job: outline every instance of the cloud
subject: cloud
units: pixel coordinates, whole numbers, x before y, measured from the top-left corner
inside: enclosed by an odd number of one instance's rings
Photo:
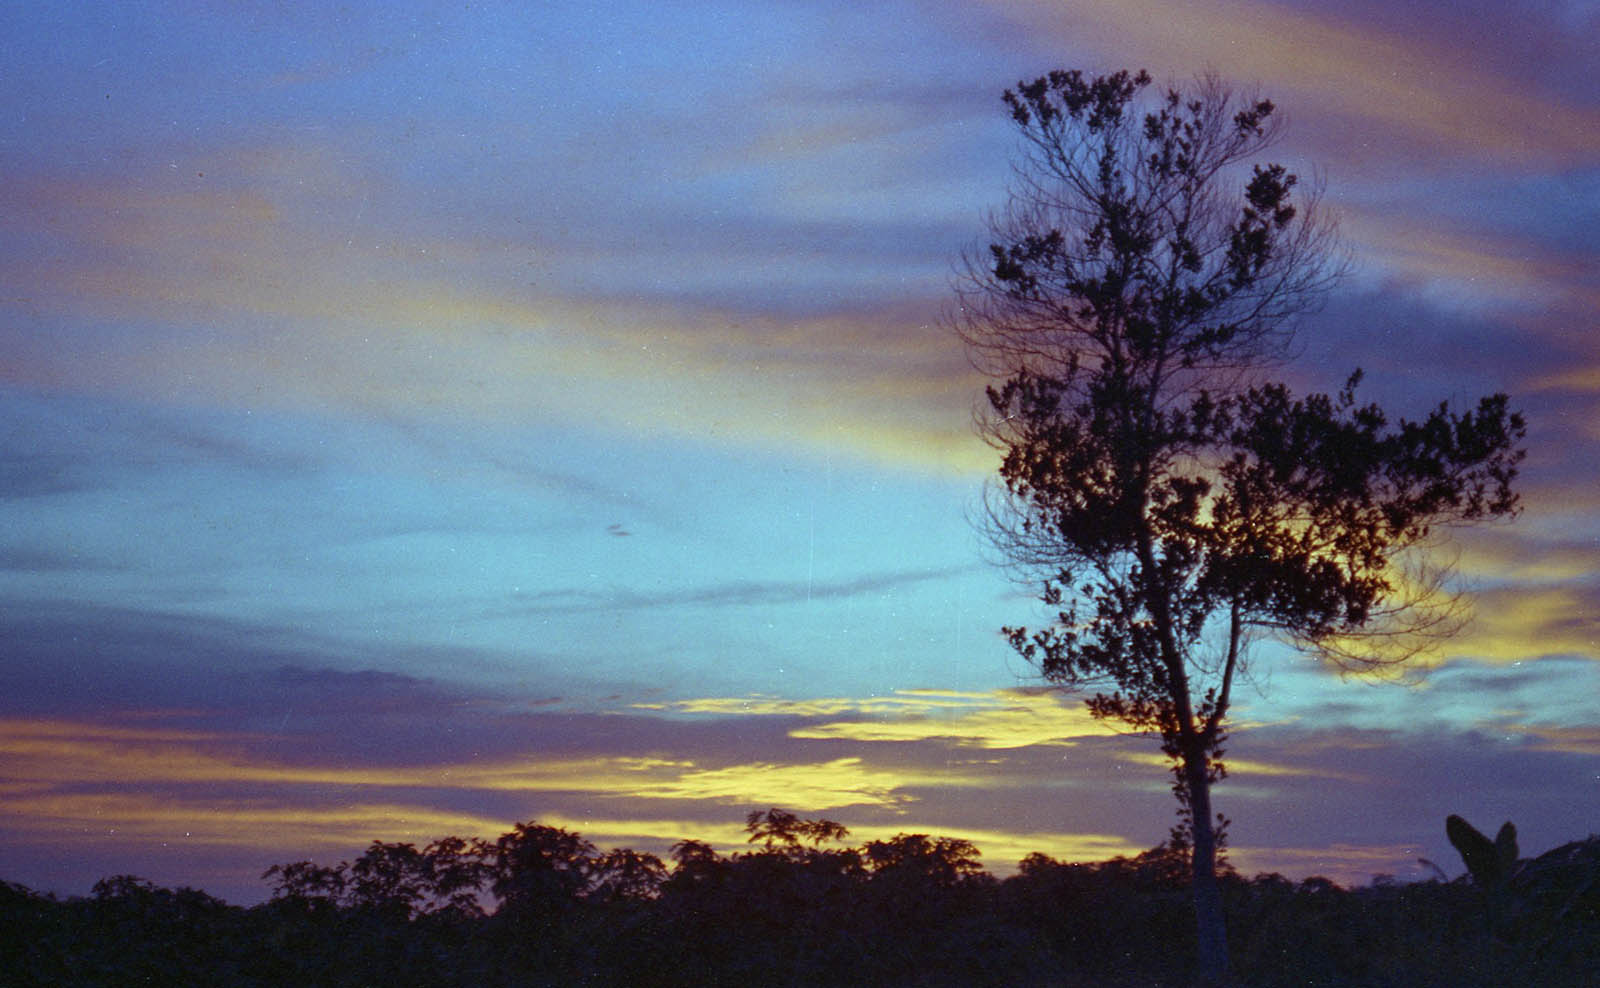
[[[1010,689],[983,693],[931,690],[901,690],[875,697],[796,700],[760,697],[694,699],[635,705],[641,708],[675,713],[732,717],[783,717],[806,721],[788,731],[792,738],[868,742],[906,742],[936,740],[981,748],[1002,749],[1070,743],[1074,738],[1118,736],[1115,727],[1091,717],[1078,698],[1050,690]]]
[[[12,384],[44,389],[218,405],[245,410],[372,412],[402,419],[445,417],[564,425],[594,424],[652,436],[715,436],[723,441],[849,450],[866,459],[941,470],[971,469],[982,450],[968,435],[967,412],[974,385],[957,341],[937,326],[942,284],[926,285],[915,303],[879,301],[829,305],[836,311],[787,314],[707,300],[685,301],[626,291],[616,298],[564,288],[532,291],[500,271],[498,258],[424,232],[407,237],[402,256],[366,253],[329,238],[325,216],[265,224],[256,243],[216,217],[207,222],[235,239],[203,247],[189,236],[185,216],[228,211],[208,198],[175,191],[175,202],[152,201],[94,215],[95,225],[127,223],[138,228],[113,234],[94,227],[76,234],[85,243],[124,239],[161,246],[109,267],[91,262],[18,273],[37,285],[25,334],[7,371]],[[77,192],[48,190],[69,211],[82,208]],[[722,257],[706,257],[696,269],[721,269]],[[629,269],[661,269],[634,257]],[[137,334],[107,328],[140,326]]]
[[[1575,312],[1591,311],[1600,304],[1600,282],[1594,278],[1594,253],[1554,246],[1547,237],[1524,232],[1493,231],[1435,215],[1420,214],[1414,206],[1400,216],[1393,211],[1368,208],[1346,209],[1340,223],[1358,249],[1363,265],[1374,264],[1402,282],[1430,290],[1434,297],[1456,308],[1473,299],[1502,311],[1516,312],[1535,306]]]
[[[54,844],[63,840],[110,844],[126,852],[142,840],[167,844],[223,847],[263,855],[313,855],[332,849],[359,847],[375,840],[423,842],[449,835],[495,835],[509,828],[503,821],[410,803],[354,803],[324,808],[275,800],[257,801],[214,795],[179,797],[123,791],[93,793],[52,791],[11,793],[6,801],[21,823],[6,827],[7,841],[23,844]]]
[[[1449,654],[1499,662],[1509,662],[1556,655],[1576,655],[1600,659],[1600,617],[1595,617],[1600,601],[1600,587],[1587,580],[1552,584],[1509,585],[1481,590],[1472,595],[1473,620],[1444,646]]]
[[[544,797],[551,810],[537,815],[542,822],[572,826],[593,839],[643,837],[658,843],[669,835],[734,843],[727,821],[751,807],[784,806],[811,814],[874,810],[899,818],[924,798],[959,787],[986,789],[999,782],[993,765],[932,758],[923,763],[880,764],[860,754],[819,760],[735,761],[710,766],[691,758],[618,755],[560,756],[552,753],[399,766],[376,764],[349,766],[273,758],[259,736],[171,727],[14,719],[0,720],[0,761],[15,811],[6,828],[31,843],[61,829],[135,839],[183,839],[192,843],[271,848],[299,845],[310,851],[372,839],[415,839],[451,832],[489,836],[508,827],[510,821],[465,808],[485,794],[503,793],[521,800]],[[991,852],[1122,853],[1136,849],[1124,837],[952,823],[939,832],[981,840]],[[649,824],[597,823],[593,808],[581,819],[554,807],[574,804],[627,806],[630,820],[655,820]],[[861,840],[930,826],[902,821],[856,827]],[[666,830],[651,805],[694,807]],[[683,728],[656,721],[657,746]]]
[[[627,610],[673,607],[772,606],[886,593],[900,587],[911,586],[945,578],[956,572],[948,569],[929,569],[886,573],[841,581],[773,581],[732,583],[660,593],[640,593],[626,590],[598,591],[567,588],[525,592],[516,595],[518,606],[506,609],[508,613],[543,612],[588,612],[596,609]]]
[[[0,547],[0,570],[30,573],[79,572],[103,568],[97,564],[74,553],[23,547]]]
[[[402,646],[328,638],[307,630],[230,617],[146,611],[91,603],[0,597],[0,635],[9,643],[8,662],[0,674],[0,715],[97,719],[151,711],[183,714],[190,723],[249,729],[289,726],[326,732],[325,743],[337,748],[361,743],[360,735],[343,732],[352,716],[385,717],[420,727],[448,712],[469,727],[472,715],[516,709],[517,699],[466,691],[429,679],[391,671],[397,667],[450,668],[454,675],[469,676],[488,661],[473,650],[446,647]]]
[[[1229,77],[1259,80],[1276,96],[1290,92],[1296,106],[1349,122],[1345,137],[1363,138],[1369,152],[1380,159],[1452,156],[1562,167],[1591,159],[1600,146],[1600,117],[1593,108],[1569,103],[1533,89],[1518,77],[1483,71],[1471,48],[1453,48],[1425,36],[1393,32],[1328,13],[1248,0],[1215,0],[1181,7],[1153,0],[1078,0],[1009,2],[992,4],[998,15],[1024,22],[1041,40],[1048,38],[1077,50],[1120,51],[1141,64],[1156,63],[1186,74],[1208,65],[1225,66]]]
[[[1557,727],[1533,724],[1515,724],[1512,729],[1530,735],[1536,739],[1535,750],[1567,753],[1600,758],[1600,726]]]
[[[996,54],[965,55],[956,78],[851,58],[820,84],[789,63],[749,73],[744,38],[721,37],[716,49],[750,84],[720,88],[712,103],[651,94],[672,143],[596,124],[624,108],[617,93],[596,87],[571,117],[544,112],[535,128],[521,111],[539,107],[530,89],[479,101],[441,90],[438,105],[499,114],[494,154],[463,141],[418,107],[397,123],[385,108],[354,129],[242,126],[196,138],[180,154],[142,152],[117,169],[34,167],[18,171],[11,194],[24,226],[53,250],[18,250],[5,261],[31,294],[9,310],[24,328],[8,373],[27,385],[253,407],[571,423],[780,448],[846,450],[880,464],[973,474],[992,467],[992,456],[970,437],[967,412],[978,387],[955,340],[938,326],[950,256],[981,224],[973,119]],[[1507,153],[1592,155],[1593,113],[1564,106],[1441,45],[1269,3],[1209,3],[1194,7],[1088,1],[994,5],[988,17],[935,7],[928,23],[953,58],[1008,19],[1026,24],[1042,48],[1052,36],[1165,53],[1188,68],[1196,57],[1304,91],[1315,113],[1379,115],[1382,126],[1413,120],[1437,139]],[[1425,237],[1368,207],[1353,226],[1405,278],[1523,299],[1582,261],[1555,256],[1537,242],[1430,223]],[[440,128],[406,136],[404,162],[374,151],[404,125]],[[701,63],[678,86],[720,86],[728,69]],[[957,178],[930,189],[922,158],[950,161]],[[772,32],[809,36],[816,23],[781,17]],[[730,137],[724,121],[742,112],[756,132]],[[585,33],[574,49],[616,58]],[[412,52],[380,70],[403,73],[422,55]],[[302,70],[304,54],[261,78]],[[454,78],[466,91],[484,93],[482,79]],[[636,35],[615,22],[619,51]]]
[[[1313,777],[1337,780],[1353,784],[1369,784],[1373,779],[1325,765],[1298,765],[1228,757],[1224,759],[1230,784],[1229,792],[1237,792],[1240,784],[1248,787],[1255,780],[1292,777]],[[1173,763],[1166,755],[1154,752],[1123,752],[1119,758],[1129,763],[1150,766],[1170,771]]]
[[[1600,721],[1600,664],[1588,655],[1560,655],[1490,666],[1459,659],[1432,673],[1426,681],[1423,700],[1438,712],[1453,714],[1456,723],[1502,738],[1527,735],[1557,743],[1582,743],[1586,731]]]
[[[872,769],[858,757],[844,757],[824,763],[785,765],[757,762],[712,769],[687,771],[673,780],[634,787],[626,794],[635,799],[706,799],[737,806],[788,804],[823,810],[859,805],[897,806],[909,800],[900,790],[916,780],[900,772]],[[958,776],[940,778],[941,783],[959,785],[963,780]]]
[[[70,459],[58,453],[34,450],[6,456],[0,463],[0,500],[43,497],[70,493],[84,489],[86,483],[73,475]]]
[[[1035,850],[1071,860],[1133,853],[1158,841],[1171,812],[1167,766],[1149,738],[1118,737],[1080,719],[1069,698],[1043,690],[908,690],[876,697],[792,700],[770,697],[618,702],[608,714],[576,714],[548,704],[488,706],[457,688],[369,670],[349,673],[303,666],[263,674],[283,690],[276,701],[305,713],[286,731],[251,710],[228,719],[182,710],[122,712],[114,717],[7,717],[0,721],[0,775],[7,779],[7,842],[36,848],[66,833],[88,842],[124,841],[125,858],[171,846],[244,848],[268,861],[327,854],[349,857],[370,839],[423,841],[447,834],[493,837],[519,819],[569,827],[594,840],[664,853],[673,839],[704,839],[727,851],[744,845],[738,824],[747,810],[776,806],[839,820],[861,841],[918,831],[975,840],[998,869]],[[1361,880],[1374,871],[1403,872],[1411,852],[1448,853],[1426,841],[1445,811],[1503,812],[1474,792],[1494,792],[1531,818],[1528,845],[1561,838],[1577,824],[1569,797],[1574,773],[1596,759],[1592,714],[1537,705],[1553,689],[1584,693],[1572,677],[1590,666],[1552,661],[1499,670],[1463,663],[1438,671],[1425,692],[1393,690],[1397,702],[1421,696],[1438,713],[1468,697],[1495,697],[1477,733],[1469,709],[1450,719],[1414,712],[1415,731],[1353,729],[1307,710],[1298,722],[1238,727],[1230,745],[1232,774],[1217,790],[1218,807],[1236,819],[1234,840],[1242,867]],[[331,741],[312,726],[334,716],[360,743]],[[461,702],[428,711],[424,700],[455,695]]]
[[[1600,546],[1590,539],[1572,537],[1570,533],[1523,525],[1517,524],[1476,529],[1457,538],[1459,572],[1471,581],[1491,585],[1511,583],[1525,585],[1547,585],[1586,580],[1600,574]]]
[[[263,752],[263,736],[105,725],[90,721],[0,719],[0,763],[10,784],[25,790],[75,792],[87,786],[137,791],[204,784],[243,787],[270,785],[285,793],[339,787],[357,791],[404,790],[540,793],[585,793],[593,797],[622,796],[632,801],[687,800],[747,806],[787,804],[822,809],[861,805],[894,807],[908,801],[906,786],[974,784],[975,780],[947,770],[927,774],[875,768],[856,756],[817,762],[738,761],[709,767],[688,759],[619,755],[574,757],[544,752],[504,754],[462,762],[435,760],[409,765],[371,763],[350,768],[300,757],[292,763]]]

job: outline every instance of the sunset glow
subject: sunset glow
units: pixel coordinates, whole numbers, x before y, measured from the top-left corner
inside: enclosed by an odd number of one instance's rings
[[[257,903],[272,863],[349,858],[371,841],[497,836],[523,820],[571,828],[598,844],[663,852],[682,838],[740,849],[746,813],[774,806],[843,823],[860,842],[916,832],[972,840],[1000,875],[1033,850],[1076,861],[1137,854],[1167,837],[1174,811],[1160,746],[1090,717],[1078,696],[1046,688],[999,631],[1049,616],[978,531],[997,457],[971,427],[984,382],[951,329],[952,275],[1005,199],[1015,141],[999,93],[1053,68],[1136,69],[1182,81],[1209,70],[1271,97],[1291,120],[1279,159],[1323,187],[1352,259],[1349,278],[1299,329],[1297,358],[1274,371],[1299,390],[1335,390],[1360,366],[1369,397],[1406,416],[1503,390],[1529,419],[1521,517],[1440,541],[1472,620],[1419,661],[1416,681],[1352,681],[1275,641],[1256,642],[1217,796],[1238,868],[1363,883],[1377,872],[1419,878],[1418,856],[1452,862],[1443,819],[1515,820],[1531,854],[1600,829],[1600,238],[1600,92],[1592,83],[1600,16],[1592,5],[1260,0],[898,0],[882,4],[438,4],[331,5],[11,4],[0,16],[8,53],[0,166],[0,878],[70,896],[117,872]]]

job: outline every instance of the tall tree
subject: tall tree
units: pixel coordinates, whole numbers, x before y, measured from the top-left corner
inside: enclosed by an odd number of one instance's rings
[[[1498,394],[1461,413],[1441,405],[1421,421],[1397,420],[1355,398],[1359,371],[1338,394],[1297,397],[1265,375],[1291,353],[1295,317],[1317,306],[1344,265],[1334,228],[1284,166],[1251,162],[1277,139],[1281,120],[1270,100],[1238,97],[1214,75],[1155,94],[1145,73],[1089,77],[1073,71],[1051,73],[1003,94],[1023,141],[1009,206],[991,220],[988,251],[968,257],[953,318],[977,366],[994,380],[979,427],[1003,456],[989,514],[991,533],[1007,557],[1039,581],[1054,618],[1038,629],[1006,628],[1012,646],[1052,681],[1088,692],[1093,713],[1157,735],[1171,759],[1191,860],[1201,974],[1220,982],[1228,970],[1211,788],[1225,773],[1221,758],[1233,693],[1252,636],[1268,632],[1357,670],[1404,659],[1392,646],[1452,628],[1450,601],[1439,579],[1417,581],[1405,566],[1437,526],[1511,514],[1523,421]]]

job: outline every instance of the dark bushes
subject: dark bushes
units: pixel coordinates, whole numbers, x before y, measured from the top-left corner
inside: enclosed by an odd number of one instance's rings
[[[475,986],[878,985],[1155,986],[1184,984],[1194,962],[1193,912],[1171,847],[1098,864],[1071,864],[1032,854],[1003,882],[982,870],[977,849],[965,841],[909,834],[850,848],[844,828],[774,810],[749,816],[752,850],[724,856],[699,841],[680,842],[668,863],[627,849],[602,852],[575,833],[526,823],[493,843],[447,838],[424,847],[374,843],[358,861],[328,867],[302,862],[271,868],[274,899],[251,909],[235,908],[193,889],[163,889],[127,875],[106,879],[89,898],[62,901],[0,882],[0,985]],[[1491,918],[1483,890],[1466,879],[1345,889],[1321,878],[1294,883],[1277,875],[1225,879],[1224,892],[1238,985],[1365,986],[1581,985],[1600,967],[1600,837],[1519,864]]]

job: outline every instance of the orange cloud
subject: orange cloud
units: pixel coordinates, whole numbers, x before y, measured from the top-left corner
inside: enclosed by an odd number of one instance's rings
[[[849,806],[899,807],[913,799],[902,790],[913,785],[979,785],[983,777],[942,768],[938,772],[874,768],[858,757],[842,757],[823,762],[783,764],[760,761],[708,767],[686,760],[632,757],[561,759],[529,758],[495,762],[347,769],[316,765],[284,765],[216,751],[218,747],[238,747],[241,740],[217,735],[11,719],[0,721],[0,768],[12,787],[38,805],[56,790],[90,785],[125,790],[199,782],[216,784],[267,783],[293,787],[338,785],[367,790],[417,788],[530,793],[568,792],[642,800],[703,800],[735,805],[797,805],[819,810]]]

